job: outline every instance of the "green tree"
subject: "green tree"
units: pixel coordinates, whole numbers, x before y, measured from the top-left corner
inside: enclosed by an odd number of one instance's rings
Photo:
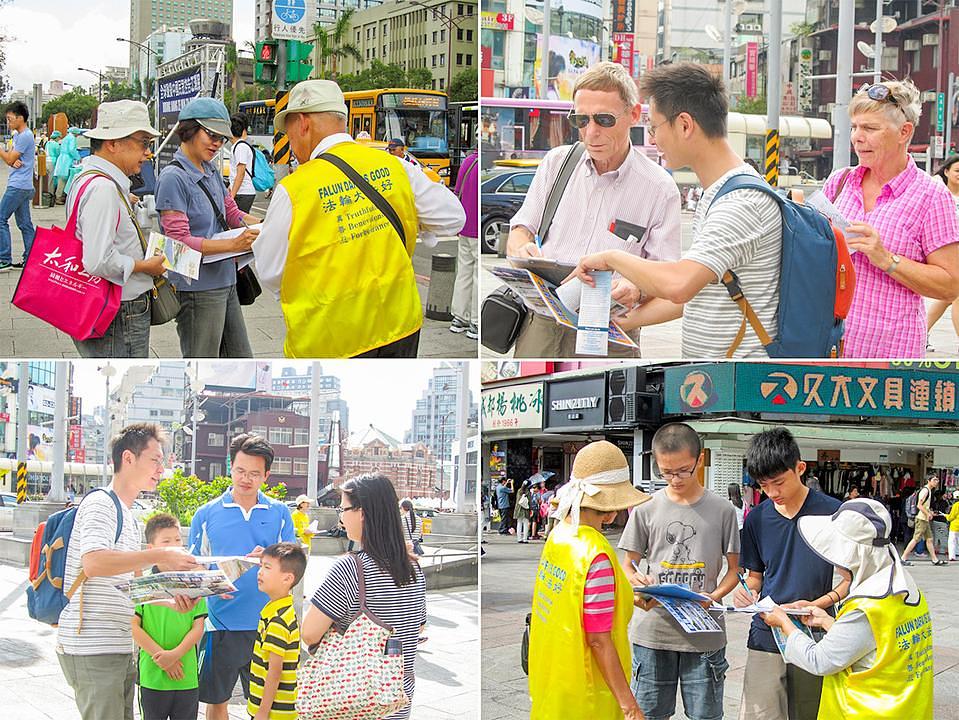
[[[125,99],[140,99],[139,90],[132,85],[128,85],[111,81],[103,98],[103,102],[110,102]]]
[[[181,470],[175,470],[172,477],[162,480],[157,487],[157,511],[167,512],[177,517],[182,526],[188,526],[197,510],[209,501],[218,497],[231,487],[232,481],[230,477],[218,476],[207,482],[201,480],[194,475],[184,475]],[[265,482],[260,489],[264,494],[282,501],[288,493],[284,482],[270,487]]]
[[[45,104],[41,113],[41,122],[45,123],[49,116],[61,112],[66,114],[71,124],[81,126],[91,119],[94,110],[98,102],[97,97],[89,94],[82,88],[76,87],[69,92]]]
[[[419,68],[410,69],[407,74],[407,79],[406,83],[407,87],[413,88],[426,89],[431,88],[433,78],[432,73],[428,68]]]
[[[11,36],[7,35],[5,28],[0,27],[0,98],[6,97],[7,93],[11,89],[8,82],[4,71],[5,65],[5,44],[14,38]],[[5,5],[8,4],[9,0],[0,0],[0,8]]]
[[[477,100],[478,96],[477,75],[475,70],[467,69],[460,72],[452,78],[448,90],[449,99],[453,102],[467,102]]]
[[[350,57],[358,63],[362,62],[363,58],[355,44],[349,42],[349,35],[352,30],[351,20],[356,9],[348,8],[341,13],[331,30],[327,25],[319,23],[315,24],[314,29],[316,62],[314,72],[316,78],[337,80],[339,61]]]
[[[749,98],[745,96],[740,96],[737,101],[735,111],[740,113],[766,115],[766,97],[761,97]]]

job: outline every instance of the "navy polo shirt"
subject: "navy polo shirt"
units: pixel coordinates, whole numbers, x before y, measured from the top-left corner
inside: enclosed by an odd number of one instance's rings
[[[803,540],[798,530],[798,518],[805,516],[832,515],[841,505],[840,501],[820,492],[810,490],[800,510],[794,518],[786,518],[777,511],[773,502],[767,499],[750,511],[746,518],[742,532],[741,565],[748,570],[763,573],[761,596],[771,596],[778,605],[801,600],[815,600],[833,588],[833,566],[815,554]],[[779,653],[771,631],[758,614],[753,617],[747,643],[748,648],[774,653]]]
[[[192,518],[189,539],[190,553],[202,556],[244,556],[258,546],[265,547],[280,542],[296,542],[293,522],[289,508],[283,503],[258,492],[258,503],[247,513],[233,501],[232,489],[201,507]],[[257,569],[251,568],[233,583],[238,590],[229,601],[215,596],[207,598],[209,620],[216,630],[256,630],[262,608],[269,602],[268,596],[257,588]]]
[[[182,165],[183,169],[170,164],[164,167],[158,179],[155,200],[158,211],[177,211],[186,214],[189,220],[191,236],[209,238],[223,230],[218,222],[210,201],[200,188],[199,183],[209,190],[221,213],[226,216],[225,203],[226,189],[221,176],[212,163],[204,162],[202,171],[193,164],[180,147],[173,157]],[[218,289],[234,285],[236,281],[236,264],[232,258],[213,263],[202,264],[198,280],[192,280],[174,272],[167,272],[171,283],[179,291],[197,291]]]

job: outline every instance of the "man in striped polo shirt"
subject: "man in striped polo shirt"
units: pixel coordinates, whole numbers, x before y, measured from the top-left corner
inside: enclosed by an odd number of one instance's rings
[[[268,479],[274,455],[272,447],[263,438],[250,434],[240,434],[230,444],[231,477],[233,481],[231,489],[199,509],[192,519],[189,540],[190,551],[197,555],[229,556],[260,555],[264,547],[280,542],[295,542],[294,522],[286,505],[263,494],[259,489]],[[245,696],[250,697],[250,670],[260,613],[269,601],[268,596],[258,589],[256,573],[247,572],[234,582],[238,591],[229,598],[212,597],[208,599],[208,623],[200,654],[200,701],[207,704],[206,720],[228,720],[228,704],[239,677]]]
[[[540,225],[548,198],[570,146],[555,147],[542,160],[520,210],[512,218],[507,250],[509,257],[545,257],[565,264],[576,264],[583,256],[607,250],[622,250],[634,257],[657,261],[679,260],[681,247],[680,198],[677,186],[667,172],[646,156],[644,149],[631,143],[631,128],[641,122],[641,108],[635,82],[621,64],[601,61],[579,76],[573,92],[574,107],[568,119],[579,131],[586,150],[575,166],[546,237],[540,238]],[[530,311],[514,347],[514,357],[575,357],[576,332]],[[614,277],[612,299],[630,308],[641,301],[641,293],[629,279]],[[638,356],[637,350],[609,345],[610,356]],[[634,340],[639,341],[639,328],[630,333]],[[619,226],[617,234],[610,230],[614,221]],[[632,227],[634,236],[621,227]]]

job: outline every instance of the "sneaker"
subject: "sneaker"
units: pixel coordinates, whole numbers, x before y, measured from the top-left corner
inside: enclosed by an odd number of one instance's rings
[[[478,339],[478,330],[476,325],[471,323],[466,331],[467,338],[472,339]]]
[[[13,269],[23,269],[25,265],[25,260],[21,260],[21,261],[11,263],[10,266]]]
[[[9,270],[13,268],[13,267],[12,263],[6,262],[0,262],[0,272]]]
[[[930,353],[935,352],[935,349],[931,342],[927,341],[926,347],[925,349],[926,353]]]
[[[470,324],[465,322],[457,317],[454,317],[449,327],[450,331],[457,334],[465,332],[469,332]]]

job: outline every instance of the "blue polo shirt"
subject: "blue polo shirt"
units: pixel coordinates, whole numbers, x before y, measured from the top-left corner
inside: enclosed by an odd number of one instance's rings
[[[225,206],[226,186],[213,163],[204,162],[202,172],[188,159],[181,148],[176,151],[173,158],[183,165],[182,169],[170,164],[164,167],[158,178],[155,199],[157,211],[177,211],[186,214],[189,220],[191,236],[209,238],[223,230],[218,222],[210,201],[200,188],[200,183],[210,192],[221,213],[226,216]],[[172,272],[167,273],[171,282],[178,291],[198,291],[224,288],[236,284],[236,265],[232,258],[214,263],[201,264],[199,279],[191,281],[183,276]]]
[[[840,501],[824,493],[811,490],[798,513],[792,518],[786,518],[777,511],[773,502],[767,499],[750,511],[744,522],[740,562],[745,569],[763,573],[761,596],[771,596],[776,603],[783,604],[800,600],[815,600],[833,588],[833,566],[815,553],[803,540],[798,530],[798,519],[805,516],[832,515],[841,505]],[[773,653],[779,653],[771,631],[757,613],[753,618],[747,641],[747,648]]]
[[[11,168],[8,177],[8,187],[26,190],[33,190],[33,177],[35,157],[35,139],[33,134],[27,127],[15,134],[13,141],[13,149],[20,153],[19,159],[23,166],[17,169]]]
[[[257,546],[266,547],[278,542],[295,542],[294,526],[290,511],[286,505],[258,492],[258,502],[247,514],[233,499],[232,489],[227,492],[200,508],[193,517],[190,528],[189,547],[192,554],[206,556],[246,555]],[[207,599],[209,621],[216,630],[257,630],[261,610],[269,601],[268,596],[257,588],[256,569],[252,568],[234,582],[238,590],[229,601],[214,596]]]

